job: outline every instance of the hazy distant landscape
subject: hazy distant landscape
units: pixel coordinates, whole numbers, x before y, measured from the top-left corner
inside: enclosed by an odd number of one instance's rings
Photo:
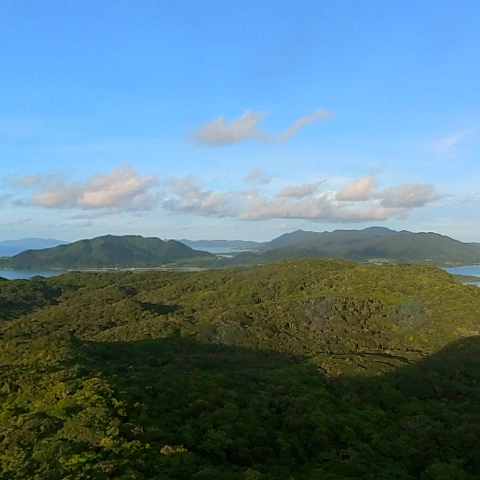
[[[434,233],[415,233],[404,231],[399,232],[380,227],[370,227],[362,230],[339,230],[328,232],[297,231],[282,235],[269,242],[229,241],[222,240],[202,241],[166,241],[156,238],[146,238],[139,236],[106,236],[64,244],[48,248],[30,249],[7,258],[0,258],[0,267],[19,270],[113,268],[152,268],[166,266],[185,266],[207,268],[221,268],[237,265],[255,265],[296,258],[342,258],[364,263],[425,263],[443,267],[449,267],[480,264],[480,245],[468,244]],[[209,249],[218,250],[229,255],[217,255],[198,249],[202,247]],[[40,239],[36,244],[43,245]],[[19,241],[17,248],[21,245],[23,241]],[[31,241],[30,246],[36,243]]]

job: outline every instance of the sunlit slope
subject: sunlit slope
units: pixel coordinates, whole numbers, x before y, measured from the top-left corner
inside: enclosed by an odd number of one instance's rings
[[[74,269],[79,268],[149,267],[155,267],[167,263],[196,258],[215,257],[209,253],[197,251],[177,241],[163,241],[158,238],[146,238],[139,236],[116,236],[108,235],[88,240],[84,240],[43,250],[29,250],[0,261],[0,266],[17,269],[56,268]]]
[[[159,479],[270,480],[353,479],[477,479],[480,468],[477,439],[480,435],[480,340],[480,288],[463,285],[441,269],[423,265],[362,266],[350,261],[305,259],[256,267],[188,273],[154,272],[141,273],[73,273],[51,278],[0,282],[0,472],[1,480],[26,479]]]
[[[249,264],[266,263],[278,260],[292,258],[344,258],[362,262],[376,262],[380,261],[425,263],[441,266],[480,264],[480,247],[475,244],[462,243],[449,237],[433,233],[414,233],[405,231],[399,232],[378,227],[361,230],[338,230],[331,232],[309,232],[299,231],[283,235],[262,246],[263,252],[259,254],[251,253],[245,253],[233,259],[231,263],[242,264]]]
[[[480,330],[480,290],[474,286],[464,286],[447,273],[435,267],[423,265],[378,265],[364,266],[345,260],[301,259],[266,265],[261,267],[218,270],[189,273],[155,272],[140,274],[70,274],[43,280],[1,282],[0,287],[4,307],[1,314],[5,319],[28,314],[22,321],[29,323],[28,330],[40,323],[47,331],[56,331],[60,327],[92,339],[98,334],[100,339],[139,340],[146,335],[163,337],[175,333],[204,341],[256,348],[265,348],[309,355],[385,351],[432,351],[458,337],[477,334]]]

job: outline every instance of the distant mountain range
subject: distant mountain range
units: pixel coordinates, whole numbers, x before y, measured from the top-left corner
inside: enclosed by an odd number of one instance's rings
[[[146,238],[139,236],[117,236],[107,235],[89,240],[83,240],[42,250],[28,250],[9,258],[0,259],[0,267],[18,269],[63,268],[69,269],[84,268],[153,267],[194,258],[217,258],[212,254],[195,250],[175,240],[163,241],[157,238]]]
[[[315,232],[298,230],[281,236],[260,246],[259,253],[249,252],[243,252],[232,258],[225,260],[225,263],[242,265],[269,263],[278,260],[309,257],[322,258],[343,258],[365,263],[370,262],[378,263],[389,262],[414,263],[425,263],[441,266],[451,266],[480,264],[480,245],[460,242],[449,237],[434,233],[414,233],[406,231],[396,231],[380,227],[373,227],[360,230],[338,230],[331,232]]]
[[[480,244],[464,243],[436,233],[414,233],[406,231],[396,231],[380,227],[371,227],[361,230],[338,230],[331,232],[316,232],[299,230],[285,234],[265,243],[236,240],[163,241],[158,238],[146,238],[139,236],[115,236],[109,235],[43,249],[29,249],[11,257],[0,259],[0,268],[33,269],[64,268],[69,269],[90,268],[156,267],[166,264],[179,263],[210,268],[269,263],[280,260],[299,258],[342,258],[364,263],[426,263],[444,267],[480,264]],[[252,249],[252,251],[243,251],[230,257],[220,257],[197,249],[206,247],[226,247],[234,249]],[[26,239],[38,247],[41,239]],[[43,240],[43,246],[49,242],[60,242],[55,240]]]
[[[10,240],[0,241],[0,257],[5,256],[12,256],[26,250],[33,249],[37,250],[55,247],[59,245],[63,245],[69,243],[61,240],[31,237],[17,240]]]

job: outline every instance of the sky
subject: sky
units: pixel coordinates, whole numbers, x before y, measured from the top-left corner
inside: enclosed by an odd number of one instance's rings
[[[109,234],[154,236],[164,239],[239,239],[265,241],[295,230],[327,231],[382,226],[397,230],[432,231],[468,242],[480,242],[480,4],[479,0],[255,0],[81,0],[1,0],[0,9],[0,240],[40,237],[72,241]]]

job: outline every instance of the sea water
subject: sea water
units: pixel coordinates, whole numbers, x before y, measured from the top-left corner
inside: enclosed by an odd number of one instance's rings
[[[445,268],[443,269],[449,273],[459,275],[467,275],[480,277],[480,265],[471,265],[473,266],[468,266],[449,268]],[[478,286],[480,286],[480,278],[479,281],[467,282],[469,284],[474,284]]]

